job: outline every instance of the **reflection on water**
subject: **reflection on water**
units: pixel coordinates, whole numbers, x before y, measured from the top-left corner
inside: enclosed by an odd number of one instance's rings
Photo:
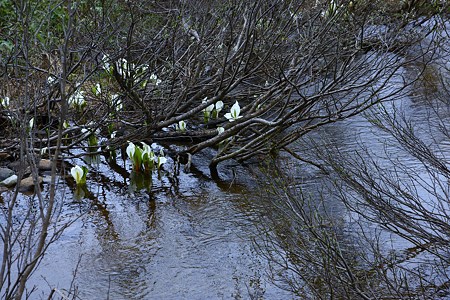
[[[448,232],[440,232],[429,223],[426,214],[430,211],[435,220],[446,223],[448,219],[450,187],[448,183],[448,173],[443,172],[415,153],[402,147],[401,142],[405,142],[380,129],[375,122],[381,111],[395,117],[395,121],[408,130],[401,134],[412,132],[417,138],[410,147],[421,147],[421,143],[441,160],[443,171],[450,155],[450,148],[448,143],[450,123],[450,107],[447,95],[444,99],[437,89],[432,89],[424,85],[425,90],[416,89],[396,101],[375,109],[369,113],[368,117],[360,116],[324,127],[320,130],[311,133],[297,144],[296,151],[307,160],[317,161],[317,153],[331,161],[348,162],[338,166],[349,169],[354,168],[355,175],[363,169],[373,176],[373,186],[366,182],[369,192],[371,187],[381,185],[382,199],[395,201],[395,197],[407,199],[397,204],[412,221],[411,224],[421,226],[424,231],[429,230],[431,236],[436,236],[445,241],[448,237]],[[406,274],[413,270],[422,270],[421,276],[430,280],[427,288],[438,287],[448,280],[448,269],[444,263],[440,268],[433,265],[436,259],[433,254],[427,253],[433,245],[420,241],[418,237],[404,238],[394,233],[397,229],[394,224],[389,224],[389,218],[378,212],[365,203],[367,199],[343,188],[336,174],[329,176],[311,167],[302,164],[290,173],[297,183],[301,181],[301,190],[303,195],[307,195],[313,205],[320,206],[328,213],[327,217],[339,227],[334,228],[340,244],[355,248],[354,254],[360,252],[364,262],[377,262],[381,257],[386,261],[392,259],[396,266],[392,267],[375,263],[374,268],[384,268]],[[346,198],[347,203],[355,203],[354,208],[369,218],[373,218],[371,223],[359,214],[348,210],[338,199]],[[301,257],[309,250],[292,244],[284,247]],[[372,245],[376,245],[375,250],[379,257],[370,257]],[[421,284],[413,280],[410,287],[416,287]],[[384,211],[385,215],[394,215],[393,212]],[[361,240],[367,238],[367,248]],[[416,206],[407,206],[417,200]],[[444,255],[448,257],[448,250],[444,249]],[[392,180],[390,186],[387,180]],[[390,225],[392,230],[386,230]],[[408,232],[414,232],[411,227]],[[328,184],[335,181],[335,185]]]
[[[392,271],[402,273],[406,282],[408,271],[421,270],[423,277],[429,279],[429,288],[434,284],[439,285],[448,279],[448,270],[443,264],[441,268],[433,266],[435,258],[427,251],[434,246],[424,243],[420,245],[403,238],[379,224],[388,218],[381,219],[364,205],[364,198],[344,188],[335,173],[326,174],[319,169],[305,163],[292,161],[287,154],[282,154],[281,163],[286,179],[271,196],[277,207],[277,212],[268,217],[272,230],[266,237],[267,244],[261,243],[262,251],[278,253],[273,257],[281,270],[288,264],[298,275],[281,275],[286,282],[290,281],[300,291],[306,285],[303,279],[308,278],[316,290],[327,289],[322,280],[332,272],[325,269],[350,263],[356,274],[365,274],[360,282],[363,286],[378,285],[374,274],[382,269],[388,273]],[[448,166],[450,154],[450,104],[448,94],[442,93],[443,87],[437,84],[433,66],[428,66],[424,73],[424,77],[395,101],[386,103],[381,107],[375,107],[365,116],[360,115],[344,121],[331,124],[309,134],[296,143],[294,151],[307,161],[323,163],[319,156],[355,163],[360,166],[365,165],[372,172],[375,184],[391,178],[393,185],[389,188],[400,187],[406,194],[392,194],[399,197],[413,195],[421,205],[416,207],[441,215],[433,217],[446,223],[448,219],[450,187],[447,175],[432,170],[405,148],[389,133],[376,126],[377,117],[388,114],[412,132]],[[421,215],[420,210],[416,213],[409,213],[414,224],[423,225],[424,230],[434,230],[433,234],[445,240],[449,233],[430,228],[425,215]],[[340,201],[344,196],[350,201],[363,198],[359,211],[373,218],[373,223],[351,211]],[[345,257],[344,262],[334,258],[332,251],[325,253],[327,244],[320,246],[320,237],[339,244],[339,254]],[[408,213],[413,209],[404,203],[398,205]],[[285,196],[284,189],[294,192],[292,197]],[[411,280],[411,290],[421,284]],[[330,259],[329,265],[321,265],[322,259]],[[393,262],[393,266],[386,266],[387,261]],[[329,281],[332,287],[336,277]],[[390,191],[387,183],[385,191]],[[448,250],[443,254],[448,258]],[[277,242],[270,243],[276,237]],[[269,174],[267,181],[272,180]],[[334,270],[338,275],[340,270]],[[337,284],[337,290],[342,287]],[[316,211],[320,217],[315,216]]]
[[[280,226],[266,221],[262,218],[269,204],[259,202],[255,184],[248,180],[248,170],[233,164],[225,165],[226,171],[231,174],[227,181],[216,183],[209,179],[207,166],[197,160],[194,165],[198,168],[187,174],[180,170],[179,176],[175,176],[168,171],[162,174],[153,173],[151,178],[129,173],[129,167],[119,160],[119,164],[110,164],[97,159],[91,165],[86,189],[67,191],[62,216],[68,220],[81,215],[50,248],[29,284],[39,286],[38,294],[44,298],[54,286],[63,291],[71,286],[74,275],[80,299],[242,299],[254,298],[273,299],[292,299],[294,295],[279,288],[271,282],[268,260],[253,248],[253,240],[262,238],[261,232],[272,238],[282,240],[293,225],[287,222]],[[415,168],[417,163],[408,158],[392,137],[380,130],[363,117],[356,117],[350,120],[334,124],[310,135],[311,140],[299,141],[297,151],[314,160],[314,153],[310,150],[318,146],[317,141],[323,142],[322,147],[334,148],[351,156],[363,146],[389,169],[389,158],[396,157],[408,166]],[[333,223],[317,224],[333,232],[345,248],[345,256],[356,263],[355,257],[359,244],[353,237],[358,228],[354,227],[355,216],[349,215],[346,209],[333,193],[325,175],[315,167],[299,164],[282,157],[281,162],[293,180],[291,187],[300,187],[309,200],[321,203],[321,209]],[[427,120],[426,108],[403,98],[403,106],[412,118]],[[412,245],[403,240],[393,239],[390,245],[396,249],[408,249]],[[444,149],[446,145],[438,131],[431,138]],[[413,249],[404,253],[410,263],[412,257],[421,253]],[[294,262],[296,258],[290,253],[279,252]],[[386,234],[381,237],[386,240],[391,240],[392,236]],[[430,139],[432,135],[424,134],[423,139]],[[73,162],[79,164],[90,163],[79,160]],[[166,170],[172,170],[170,163]],[[239,184],[230,185],[233,180]]]
[[[91,166],[83,199],[76,200],[70,192],[66,197],[65,215],[83,214],[81,218],[69,227],[58,241],[51,246],[30,284],[36,284],[45,296],[47,283],[62,290],[69,288],[75,270],[75,282],[81,299],[115,299],[246,299],[252,296],[267,299],[292,299],[291,295],[272,284],[267,276],[267,262],[254,251],[252,241],[255,236],[253,223],[262,213],[246,199],[247,192],[241,184],[240,190],[228,191],[229,184],[217,184],[205,177],[181,172],[176,179],[171,176],[159,176],[153,172],[152,180],[140,188],[130,190],[129,185],[131,179],[128,172],[113,172],[105,162]]]

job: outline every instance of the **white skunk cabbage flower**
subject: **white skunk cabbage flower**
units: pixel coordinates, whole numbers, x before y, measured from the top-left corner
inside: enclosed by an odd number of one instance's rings
[[[203,114],[205,123],[207,123],[209,120],[211,113],[214,109],[215,105],[213,104],[211,104],[203,109]],[[207,102],[207,98],[206,96],[202,102],[202,103],[206,103]]]
[[[78,108],[83,106],[87,103],[86,102],[84,98],[84,91],[77,91],[73,94],[72,94],[68,100],[68,104],[73,107]]]
[[[215,109],[217,112],[218,113],[222,110],[223,106],[224,105],[222,101],[218,101],[217,103],[216,101],[215,108]]]
[[[131,142],[130,141],[126,149],[126,152],[129,158],[132,159],[134,155],[136,148],[135,144]]]
[[[208,106],[204,109],[204,112],[208,114],[208,117],[209,115],[213,110],[214,108],[214,104],[212,104]]]
[[[212,117],[216,119],[218,118],[219,114],[222,109],[224,104],[223,103],[222,101],[219,101],[215,103],[213,112],[212,113]]]
[[[93,93],[97,96],[99,96],[102,92],[102,91],[100,83],[96,83],[92,88]]]
[[[240,116],[240,107],[238,101],[236,101],[233,105],[230,110],[230,112],[225,114],[225,118],[226,118],[231,122],[232,122],[240,118],[242,118],[242,116]]]
[[[10,102],[10,98],[9,97],[5,97],[2,99],[0,99],[0,106],[4,107],[5,108],[9,107]]]
[[[87,170],[84,166],[83,168],[77,165],[71,168],[71,174],[77,184],[84,184],[86,179],[86,176]]]
[[[149,160],[153,160],[155,156],[153,151],[151,147],[147,144],[145,142],[141,142],[143,146],[142,150],[142,158],[143,160],[146,154],[147,154],[149,158]]]
[[[158,156],[157,161],[157,168],[160,169],[160,168],[163,164],[167,162],[167,159],[163,156]]]
[[[149,78],[151,82],[157,86],[162,82],[160,79],[158,79],[157,75],[153,74],[151,74],[151,76]]]
[[[182,132],[186,131],[186,122],[182,120],[177,123],[179,124],[175,124],[176,131],[180,131]]]
[[[160,152],[159,156],[156,158],[157,164],[157,169],[159,170],[162,165],[167,162],[167,159],[165,158],[163,149],[161,147]]]

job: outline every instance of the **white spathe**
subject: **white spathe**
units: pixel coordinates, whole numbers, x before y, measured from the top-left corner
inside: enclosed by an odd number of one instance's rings
[[[73,107],[79,107],[83,106],[86,102],[84,98],[84,91],[79,90],[81,91],[76,91],[68,100],[68,104]]]
[[[102,91],[100,83],[96,83],[93,89],[95,95],[97,96],[101,94],[102,92]]]
[[[134,143],[130,142],[129,143],[129,144],[126,149],[126,152],[129,158],[132,159],[134,155],[136,146],[135,145]]]
[[[157,160],[158,168],[159,170],[161,166],[161,165],[167,162],[167,159],[163,156],[158,156]]]
[[[77,165],[71,168],[71,174],[77,184],[81,183],[83,176],[84,171],[83,170],[80,166]]]
[[[33,129],[34,123],[34,117],[30,119],[32,120],[29,121],[29,129]]]
[[[218,101],[217,103],[216,101],[215,108],[217,112],[217,114],[222,110],[223,106],[224,105],[222,101]]]
[[[0,99],[0,106],[3,106],[5,108],[9,107],[10,102],[10,98],[9,97],[5,97],[2,99]]]
[[[175,124],[176,131],[180,131],[182,132],[186,131],[186,122],[182,120],[177,123],[179,124]]]
[[[152,149],[149,145],[144,142],[141,142],[143,146],[142,153],[142,159],[144,159],[145,154],[147,154],[149,159],[149,160],[153,160],[155,155],[154,154],[153,150]]]
[[[233,105],[230,110],[230,112],[225,114],[225,118],[226,118],[231,122],[232,122],[240,118],[242,118],[242,116],[240,116],[240,107],[238,101],[236,101]]]

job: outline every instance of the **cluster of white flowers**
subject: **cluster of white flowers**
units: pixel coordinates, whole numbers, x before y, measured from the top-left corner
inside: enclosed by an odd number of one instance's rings
[[[86,105],[86,102],[84,96],[84,91],[80,90],[77,90],[69,97],[68,102],[69,106],[77,108],[81,108]]]
[[[117,94],[113,94],[111,97],[111,104],[115,110],[117,112],[122,110],[123,108],[123,104],[121,99],[119,95]]]
[[[47,84],[51,85],[55,83],[57,80],[57,78],[53,76],[49,76],[47,79]]]
[[[127,78],[131,77],[131,73],[135,68],[135,64],[131,63],[127,63],[129,62],[124,58],[122,58],[118,61],[116,62],[116,66],[118,74],[123,77],[126,78]]]
[[[223,109],[224,104],[222,101],[218,101],[214,104],[211,104],[203,109],[203,114],[205,123],[207,123],[208,122],[210,117],[212,116],[212,118],[217,119],[219,116],[220,111]],[[230,122],[231,122],[235,121],[243,117],[240,115],[241,109],[239,104],[237,100],[232,106],[230,110],[231,111],[227,113],[223,116]],[[219,135],[221,134],[226,130],[222,127],[217,127],[217,131]],[[207,96],[202,102],[202,103],[206,103],[207,101]],[[180,126],[176,126],[177,129]]]
[[[111,60],[109,56],[107,55],[103,55],[102,62],[102,66],[106,71],[110,72],[111,68],[110,62]]]
[[[148,79],[142,80],[147,72],[149,68],[148,64],[137,65],[133,63],[129,63],[126,58],[121,58],[113,63],[115,65],[117,72],[122,78],[129,79],[132,77],[135,77],[133,79],[139,81],[134,83],[140,83],[141,87],[145,88],[149,82],[156,86],[158,86],[162,81],[155,74],[151,74]],[[110,63],[113,60],[107,55],[103,55],[101,65],[108,73],[112,74],[112,67]]]
[[[335,0],[331,0],[326,11],[322,11],[321,16],[322,14],[322,17],[330,18],[334,16],[337,12],[339,7],[338,6],[337,2]]]
[[[186,122],[182,120],[177,123],[179,124],[175,124],[176,131],[185,132],[186,130]]]
[[[219,113],[222,109],[224,104],[223,103],[222,101],[218,101],[214,104],[212,104],[203,109],[204,120],[206,124],[208,122],[210,117],[217,119],[219,115]],[[202,103],[206,103],[207,101],[207,97],[205,97],[205,98],[202,102]]]
[[[208,120],[212,113],[212,118],[218,118],[218,113],[222,110],[223,106],[224,105],[222,101],[219,101],[214,104],[212,104],[208,106],[204,109],[203,110],[205,121],[209,121]],[[242,118],[242,116],[240,116],[240,107],[238,101],[236,101],[231,108],[229,113],[227,113],[223,116],[226,118],[231,122],[236,120],[240,118]],[[207,98],[203,99],[203,103],[207,103]]]
[[[129,143],[126,149],[126,152],[132,163],[134,171],[139,171],[143,167],[147,171],[151,171],[153,168],[155,162],[158,170],[159,170],[163,164],[167,162],[167,158],[165,156],[163,149],[161,148],[158,156],[156,156],[151,146],[150,146],[144,142],[141,142],[142,148],[138,146],[131,142],[127,142]]]
[[[153,74],[152,73],[150,77],[149,78],[149,79],[154,85],[158,86],[162,81],[159,79],[158,79],[157,75]]]

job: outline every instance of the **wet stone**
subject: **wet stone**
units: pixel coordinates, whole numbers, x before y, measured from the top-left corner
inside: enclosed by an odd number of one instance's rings
[[[19,184],[19,191],[22,192],[33,191],[35,186],[33,179],[34,178],[30,176],[21,180]],[[43,178],[42,177],[38,177],[37,183],[40,184],[43,182]]]
[[[40,170],[51,170],[52,166],[52,162],[48,159],[41,159],[38,164],[39,171]]]
[[[2,181],[15,174],[16,173],[12,170],[8,168],[0,168],[0,181]]]
[[[9,187],[14,186],[17,182],[18,178],[17,175],[13,175],[9,177],[0,182],[0,186],[4,186]]]

